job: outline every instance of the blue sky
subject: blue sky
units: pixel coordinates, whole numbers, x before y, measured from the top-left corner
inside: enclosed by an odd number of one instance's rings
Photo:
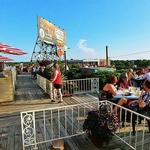
[[[70,49],[68,51],[67,55],[68,59],[86,59],[105,58],[105,46],[108,45],[109,49],[109,56],[113,59],[150,59],[150,0],[0,0],[0,42],[5,43],[18,48],[22,49],[28,53],[28,55],[20,56],[6,55],[11,58],[12,58],[16,61],[29,61],[31,58],[31,56],[36,39],[37,35],[37,16],[41,16],[65,30],[67,35],[67,45]],[[142,52],[137,54],[139,55],[121,56],[126,54],[135,53],[137,52]],[[114,56],[120,56],[118,57],[112,57]]]

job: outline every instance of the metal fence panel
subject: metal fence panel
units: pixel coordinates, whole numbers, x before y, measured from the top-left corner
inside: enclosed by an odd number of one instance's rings
[[[130,147],[130,148],[135,149],[145,150],[148,144],[150,148],[150,143],[147,139],[148,134],[146,133],[147,129],[147,124],[146,120],[150,120],[150,118],[135,112],[124,107],[122,107],[109,101],[105,100],[106,101],[97,101],[80,104],[66,106],[62,106],[53,108],[37,110],[31,111],[21,112],[22,137],[23,144],[23,148],[24,150],[29,147],[33,147],[35,148],[40,145],[40,144],[45,143],[45,144],[54,140],[67,138],[70,137],[77,136],[84,133],[82,128],[84,120],[86,119],[87,115],[88,112],[92,110],[97,110],[102,103],[105,104],[110,105],[111,111],[113,114],[113,109],[116,105],[119,109],[119,113],[120,125],[118,129],[114,134],[114,135]],[[132,131],[133,121],[135,121],[135,135],[132,134]],[[142,123],[138,121],[142,120]],[[135,120],[132,119],[134,118]]]

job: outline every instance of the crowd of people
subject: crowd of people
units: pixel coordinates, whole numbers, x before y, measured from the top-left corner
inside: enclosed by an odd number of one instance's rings
[[[41,77],[42,76],[47,79],[50,80],[52,76],[52,67],[54,63],[50,63],[52,64],[49,64],[45,66],[35,65],[33,64],[31,67],[31,72],[32,76],[36,79],[38,73]],[[60,69],[60,67],[59,65],[59,69],[61,70],[62,75],[63,74],[65,73],[65,65],[64,63]],[[69,70],[68,66],[66,66],[66,70]]]
[[[37,77],[37,73],[38,74],[48,79],[48,80],[51,79],[51,73],[52,69],[51,71],[51,65],[47,65],[45,68],[45,66],[41,66],[37,65],[38,66],[33,65],[31,70],[31,74],[32,74],[34,79],[38,78]]]
[[[121,74],[119,78],[118,78],[115,76],[111,76],[108,81],[103,88],[102,96],[105,95],[107,99],[108,98],[113,98],[113,96],[117,95],[117,90],[121,90],[128,89],[133,86],[139,87],[144,90],[145,82],[148,87],[148,85],[150,81],[150,69],[147,69],[146,71],[143,69],[142,69],[138,71],[133,71],[133,69],[129,69],[126,73]],[[54,100],[57,92],[60,98],[60,102],[62,102],[62,92],[61,94],[62,83],[61,79],[62,77],[61,75],[62,71],[57,63],[55,63],[53,64],[47,65],[46,67],[40,66],[33,66],[32,69],[32,74],[35,79],[37,74],[38,74],[50,80],[54,83],[53,89],[54,93]],[[125,104],[124,100],[122,99],[117,103],[121,105]],[[137,84],[137,78],[139,78],[140,76],[140,84]],[[149,94],[148,96],[150,97]],[[58,84],[60,85],[57,85]]]
[[[138,74],[136,73],[131,69],[129,69],[128,72],[121,75],[120,76],[117,80],[117,77],[115,76],[111,76],[108,81],[103,88],[101,97],[105,96],[108,99],[113,99],[113,97],[117,95],[117,91],[120,90],[130,89],[131,87],[136,86],[140,86],[141,95],[139,95],[139,98],[135,100],[128,99],[123,96],[125,95],[122,95],[122,98],[114,102],[117,103],[119,105],[129,107],[127,108],[133,109],[138,111],[141,110],[147,106],[149,106],[149,110],[150,108],[150,69],[147,69],[147,72],[138,72]],[[139,76],[141,80],[141,84],[139,85],[136,84],[136,78],[138,78]],[[114,112],[117,112],[118,107],[115,107],[114,110]],[[149,116],[150,114],[150,109],[149,111]]]

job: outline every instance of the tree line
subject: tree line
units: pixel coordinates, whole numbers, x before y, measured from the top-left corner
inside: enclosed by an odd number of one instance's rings
[[[144,68],[150,66],[150,60],[111,60],[112,67],[113,66],[117,67],[115,68],[118,69],[122,69],[137,68]]]

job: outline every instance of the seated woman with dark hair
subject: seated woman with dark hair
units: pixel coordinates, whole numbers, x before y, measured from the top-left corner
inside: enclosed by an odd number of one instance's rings
[[[137,100],[128,100],[125,98],[121,98],[117,104],[123,106],[125,106],[135,111],[138,111],[143,109],[147,106],[148,106],[150,110],[150,81],[148,80],[146,80],[143,85],[144,93],[143,91],[139,99]],[[114,109],[114,112],[117,112],[118,108],[116,106]],[[149,114],[150,116],[150,112],[149,110]]]
[[[119,89],[128,89],[129,88],[129,84],[127,74],[123,74],[125,75],[121,75],[117,83]]]
[[[115,85],[117,81],[117,77],[116,76],[113,76],[109,77],[109,79],[108,84],[107,82],[103,88],[102,94],[101,97],[109,98],[113,98],[114,95],[115,97],[116,93],[117,89],[116,89],[114,85]]]

